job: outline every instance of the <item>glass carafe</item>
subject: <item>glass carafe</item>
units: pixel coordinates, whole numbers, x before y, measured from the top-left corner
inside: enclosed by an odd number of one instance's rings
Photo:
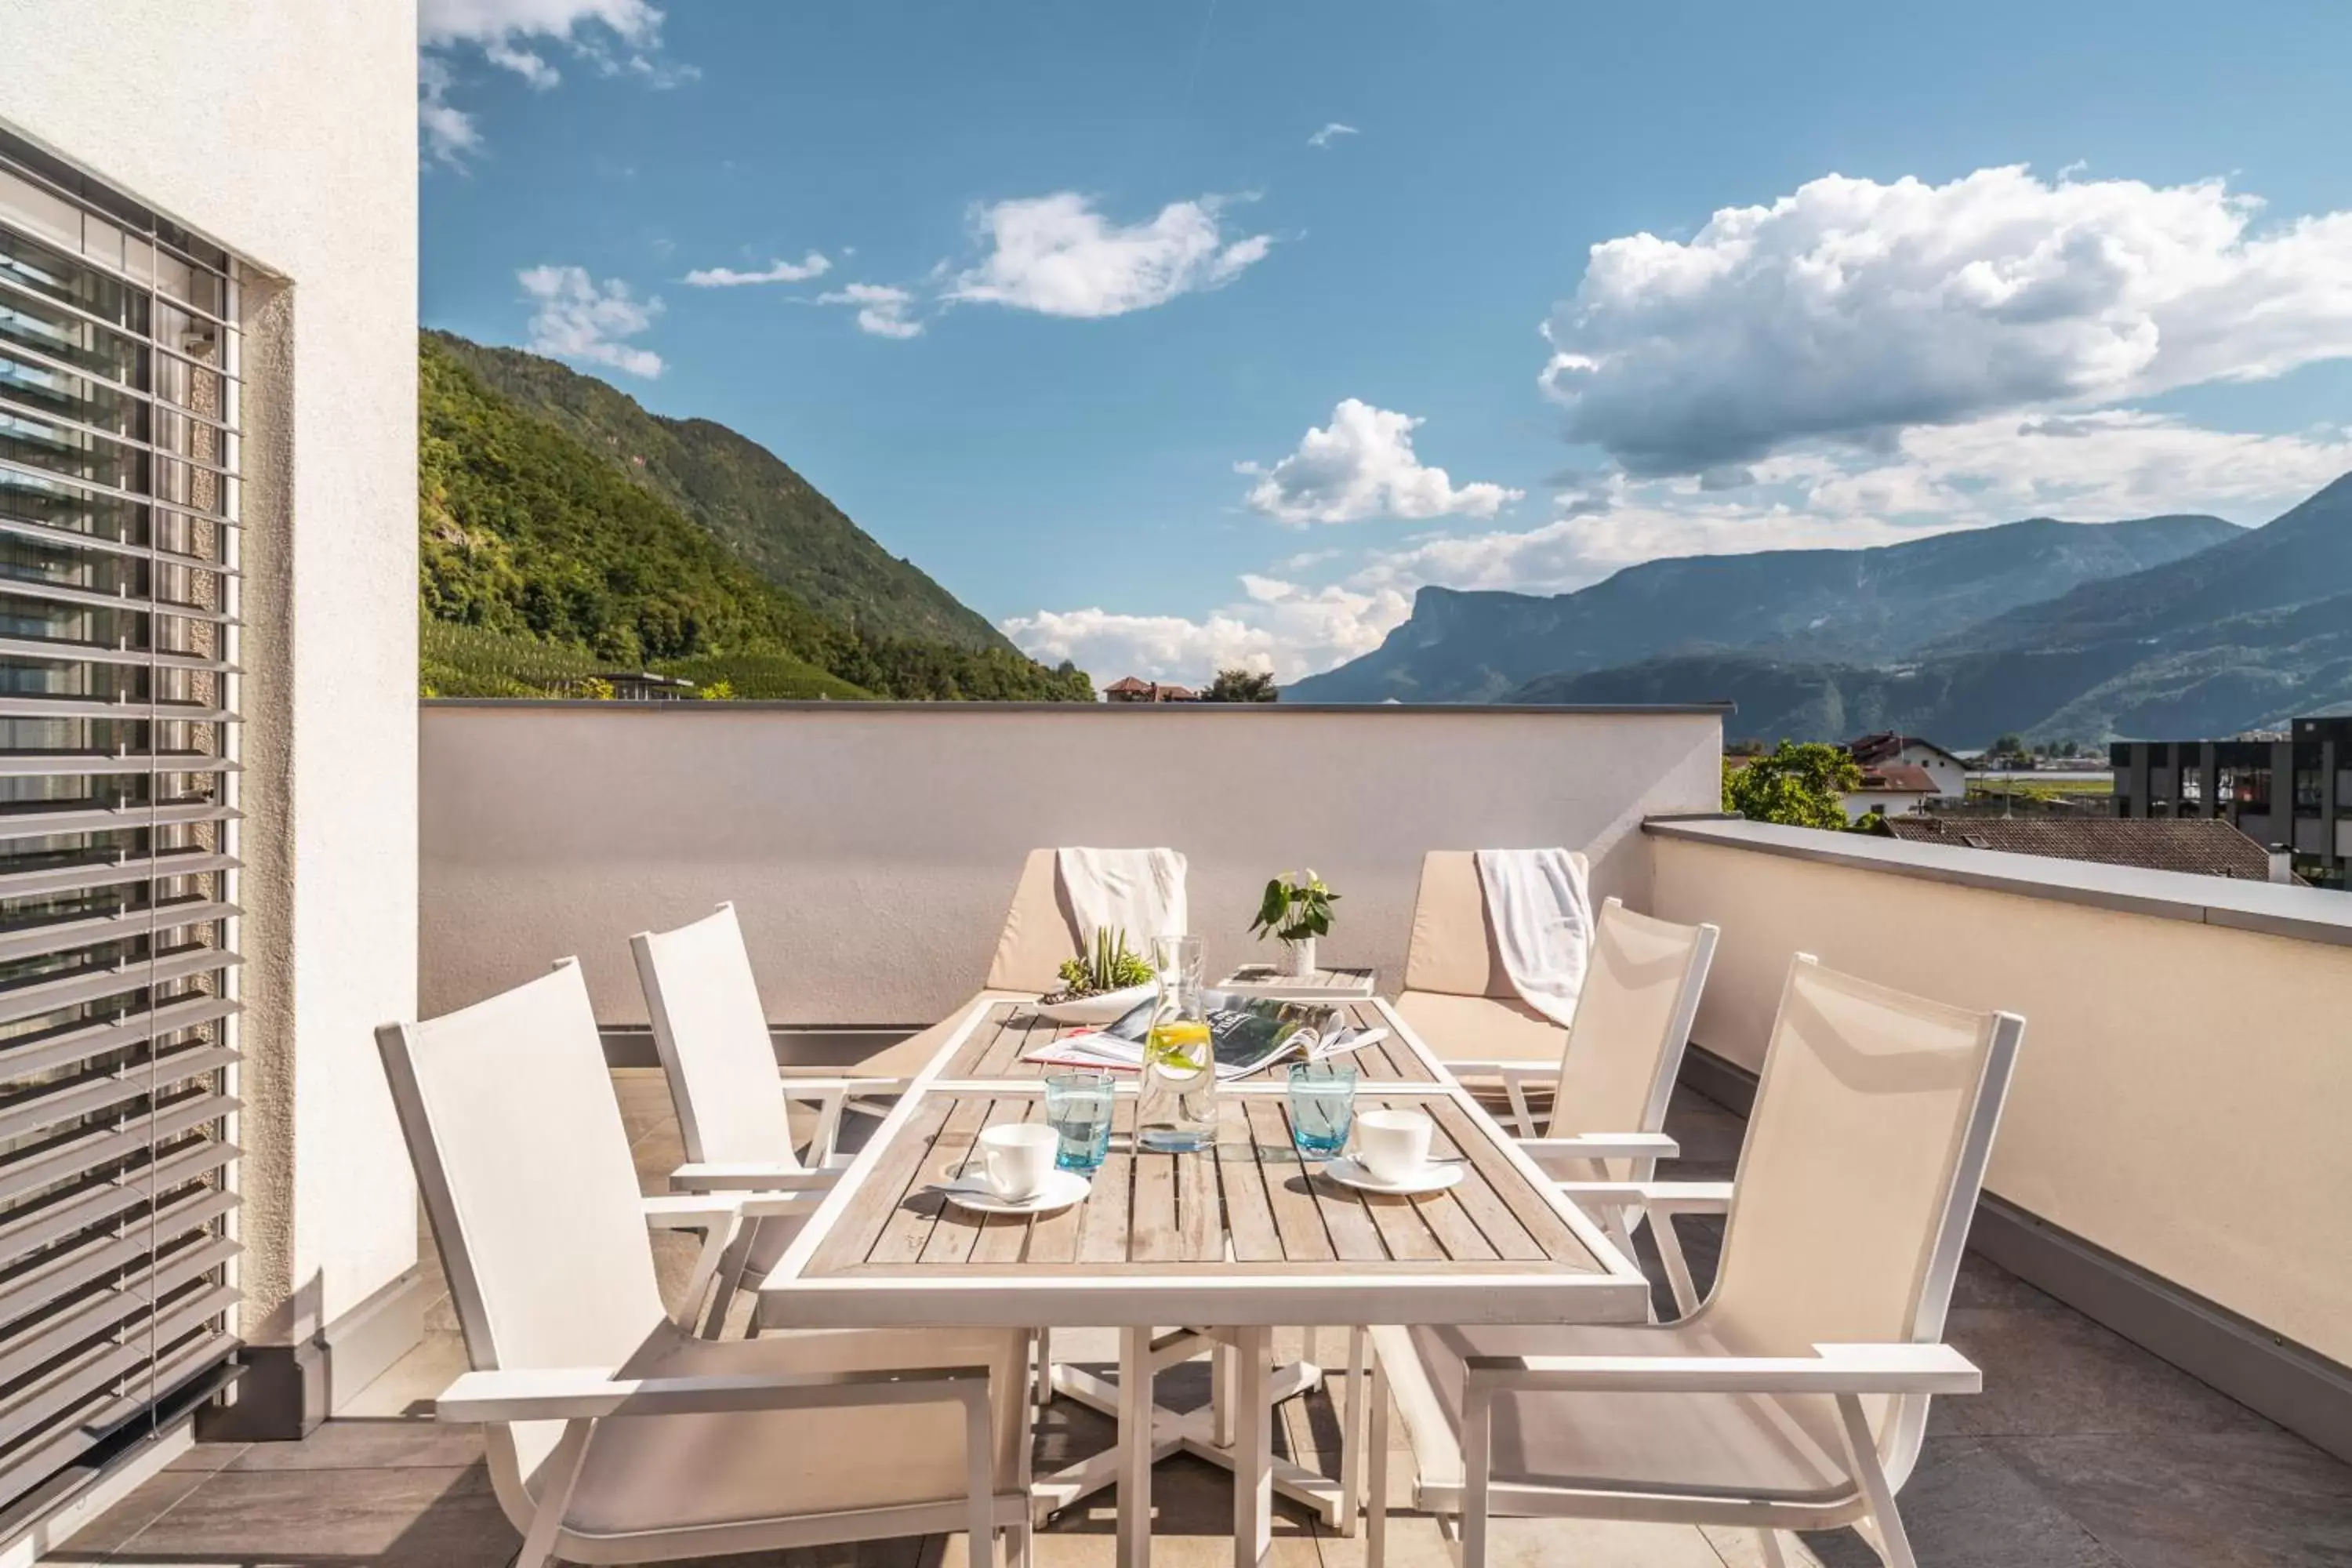
[[[1214,1064],[1212,1036],[1203,998],[1202,942],[1197,936],[1173,936],[1156,939],[1153,949],[1158,994],[1147,1038],[1137,1110],[1137,1147],[1160,1152],[1193,1152],[1209,1149],[1214,1142],[1216,1116]]]

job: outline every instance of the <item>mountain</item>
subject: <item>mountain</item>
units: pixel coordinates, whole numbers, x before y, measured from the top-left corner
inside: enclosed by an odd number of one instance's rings
[[[1549,675],[1521,686],[1511,700],[1539,702],[1660,701],[1728,698],[1739,706],[1730,732],[1764,738],[1838,739],[1877,728],[1933,734],[1948,745],[1974,746],[2011,730],[2033,738],[2196,738],[2284,726],[2293,717],[2352,709],[2352,475],[2345,476],[2263,527],[2240,533],[2200,554],[2073,589],[2053,599],[2012,610],[1938,641],[1926,656],[1879,667],[1738,654],[1639,661],[1618,668]]]
[[[439,333],[419,342],[420,608],[425,618],[422,681],[433,694],[496,696],[575,689],[600,668],[651,667],[743,696],[1091,700],[1091,683],[1071,666],[1053,671],[1012,651],[856,629],[767,579],[700,523],[603,452],[494,390]]]
[[[1285,697],[1299,701],[1482,701],[1502,696],[1538,676],[1585,671],[1665,658],[1737,650],[1811,661],[1873,663],[1894,658],[2032,602],[2201,552],[2241,532],[2221,518],[2167,515],[2102,525],[2035,519],[1870,549],[1789,551],[1664,559],[1629,567],[1584,590],[1551,597],[1430,587],[1420,590],[1412,616],[1374,651],[1331,671],[1294,682]]]
[[[2138,573],[2085,584],[1927,643],[1927,651],[1954,653],[2000,648],[2089,647],[2115,639],[2196,637],[2209,623],[2352,592],[2352,474],[2347,474],[2262,528],[2241,532],[2211,549]]]
[[[446,332],[426,331],[425,339],[518,408],[551,422],[580,444],[612,459],[627,478],[700,524],[767,580],[849,627],[881,637],[904,638],[1012,653],[1018,650],[987,621],[906,560],[892,556],[797,472],[761,446],[726,426],[704,419],[676,419],[652,414],[620,390],[551,360],[512,349],[480,345]]]

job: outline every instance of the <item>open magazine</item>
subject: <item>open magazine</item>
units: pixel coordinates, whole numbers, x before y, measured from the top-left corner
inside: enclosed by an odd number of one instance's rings
[[[1312,1056],[1339,1043],[1349,1032],[1348,1016],[1343,1008],[1321,1004],[1270,999],[1212,988],[1202,993],[1219,1081],[1242,1078],[1293,1055]],[[1023,1060],[1042,1064],[1128,1071],[1139,1071],[1156,1000],[1138,1006],[1105,1027],[1069,1035],[1025,1053]]]

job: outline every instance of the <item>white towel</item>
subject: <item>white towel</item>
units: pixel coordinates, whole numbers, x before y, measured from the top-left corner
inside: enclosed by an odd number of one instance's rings
[[[1077,923],[1082,952],[1091,951],[1097,931],[1121,931],[1130,952],[1149,960],[1153,937],[1188,933],[1185,857],[1171,848],[1120,849],[1062,847],[1057,850],[1057,871]]]
[[[1578,861],[1561,848],[1522,850],[1480,850],[1475,856],[1486,901],[1507,978],[1522,1000],[1564,1027],[1573,1017],[1587,970],[1594,920],[1588,882]]]

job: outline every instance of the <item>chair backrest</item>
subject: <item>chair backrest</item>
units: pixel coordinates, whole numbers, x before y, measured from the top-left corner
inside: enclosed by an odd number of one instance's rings
[[[1937,1342],[2024,1026],[2016,1015],[1969,1011],[1909,995],[1823,968],[1807,954],[1792,961],[1742,1148],[1717,1283],[1698,1318],[1740,1354],[1804,1354],[1812,1343]],[[1890,1474],[1899,1479],[1916,1458],[1927,1401],[1866,1401]]]
[[[1404,979],[1405,990],[1476,996],[1516,998],[1488,914],[1474,850],[1432,850],[1425,855],[1416,900]],[[1570,854],[1580,873],[1590,873],[1585,856]]]
[[[575,961],[566,959],[549,974],[435,1020],[383,1026],[376,1033],[396,1110],[454,1301],[469,1364],[477,1370],[621,1366],[667,1324],[631,1156],[583,981]],[[561,1422],[493,1426],[489,1455],[494,1483],[510,1518],[530,1518],[524,1485],[559,1436]]]
[[[1598,915],[1585,980],[1569,1031],[1549,1127],[1550,1135],[1659,1131],[1662,1126],[1720,931],[1714,924],[1685,925],[1631,911],[1614,897],[1604,900]]]
[[[1059,887],[1056,849],[1049,847],[1030,850],[1013,893],[986,984],[989,989],[1044,994],[1059,988],[1059,964],[1078,953],[1079,944],[1076,921]]]
[[[660,1058],[677,1110],[686,1156],[691,1162],[797,1164],[769,1025],[733,904],[720,903],[712,914],[670,931],[636,933],[630,941]]]

